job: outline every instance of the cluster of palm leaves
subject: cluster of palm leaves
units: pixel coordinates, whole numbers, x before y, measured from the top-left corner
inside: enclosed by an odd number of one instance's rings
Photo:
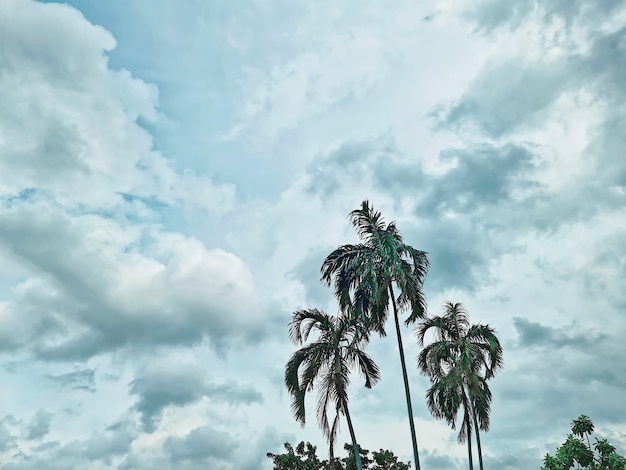
[[[341,415],[346,417],[358,469],[362,469],[357,442],[348,407],[348,390],[351,368],[356,366],[365,379],[365,387],[370,388],[380,380],[380,371],[373,359],[364,351],[372,333],[385,336],[385,324],[391,310],[393,315],[403,378],[415,466],[420,470],[420,464],[405,357],[399,318],[400,313],[407,312],[406,326],[422,321],[418,331],[418,340],[421,346],[429,330],[435,332],[435,341],[423,348],[418,358],[419,370],[430,377],[432,386],[426,393],[427,404],[434,417],[445,420],[455,429],[457,415],[462,406],[464,412],[458,441],[468,443],[470,469],[473,468],[471,434],[475,429],[481,470],[482,464],[479,430],[488,430],[491,398],[487,382],[502,365],[502,349],[493,329],[485,325],[469,325],[467,314],[460,304],[446,303],[442,317],[427,317],[423,285],[429,266],[427,254],[404,243],[402,235],[393,222],[386,225],[381,215],[365,199],[359,209],[352,211],[349,217],[361,240],[360,244],[340,246],[325,258],[321,268],[321,281],[333,289],[339,305],[338,315],[330,315],[317,309],[295,311],[288,329],[292,341],[301,348],[292,355],[285,369],[285,384],[292,398],[292,413],[303,426],[306,418],[305,399],[306,393],[317,387],[317,419],[328,441],[331,466],[335,460],[333,452]],[[334,419],[329,418],[328,409],[334,406]],[[311,332],[316,333],[316,339],[307,344]]]

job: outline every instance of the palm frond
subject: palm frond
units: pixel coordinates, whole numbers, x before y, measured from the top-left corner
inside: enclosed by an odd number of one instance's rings
[[[421,323],[417,330],[417,339],[420,346],[423,346],[426,333],[433,328],[435,331],[437,341],[440,341],[444,339],[445,335],[449,328],[449,325],[445,317],[438,316],[434,316],[426,319]]]
[[[312,329],[316,329],[321,332],[329,332],[332,328],[332,321],[330,316],[326,313],[320,310],[314,308],[312,309],[307,309],[299,310],[293,313],[292,318],[289,324],[289,335],[291,339],[295,344],[299,345],[308,340],[308,337]]]
[[[373,238],[376,238],[379,233],[385,229],[385,224],[380,212],[373,209],[370,205],[368,200],[364,200],[362,203],[360,208],[352,211],[348,216],[359,237],[367,242]]]
[[[365,257],[372,250],[363,244],[347,244],[339,247],[328,255],[323,262],[321,269],[321,280],[325,285],[330,286],[334,274],[347,267],[351,266],[361,258]]]
[[[305,409],[304,402],[307,389],[309,389],[310,376],[315,376],[323,365],[320,359],[321,357],[320,344],[314,343],[295,352],[290,358],[286,366],[284,380],[287,389],[292,398],[291,410],[295,418],[301,425],[305,425]],[[306,371],[302,384],[300,381],[300,368],[304,365]]]
[[[377,365],[374,361],[373,358],[363,351],[359,350],[356,350],[352,352],[353,357],[355,358],[362,376],[365,378],[365,387],[370,388],[377,383],[380,379],[380,371]]]

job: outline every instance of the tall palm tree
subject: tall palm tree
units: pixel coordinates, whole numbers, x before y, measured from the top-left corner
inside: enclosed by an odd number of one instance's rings
[[[357,460],[357,469],[362,469],[358,447],[348,407],[348,390],[350,368],[356,365],[365,379],[365,386],[370,389],[380,378],[380,372],[378,367],[370,356],[362,350],[368,339],[363,326],[352,317],[347,315],[331,316],[317,309],[307,309],[294,312],[289,327],[289,336],[295,344],[303,347],[293,354],[286,365],[284,380],[288,391],[292,397],[291,409],[297,421],[305,426],[305,395],[318,384],[317,405],[317,419],[324,435],[328,440],[331,466],[335,464],[334,446],[339,426],[339,418],[342,413],[346,418]],[[335,417],[329,425],[328,407],[332,404],[335,408]],[[313,329],[318,333],[317,339],[309,344],[305,345]]]
[[[435,330],[435,340],[424,348],[418,357],[418,366],[423,373],[431,378],[432,387],[428,391],[426,396],[429,409],[436,418],[445,420],[455,429],[456,417],[461,406],[463,406],[463,417],[458,439],[462,443],[467,439],[469,468],[473,469],[473,461],[471,443],[471,433],[474,428],[477,442],[480,469],[483,470],[483,464],[479,430],[489,430],[490,406],[492,397],[487,381],[503,366],[503,355],[502,348],[493,328],[486,325],[470,325],[468,315],[460,303],[445,302],[444,307],[444,315],[427,319],[420,326],[417,334],[419,344],[423,346],[425,337],[428,331]]]
[[[404,243],[403,238],[394,222],[385,224],[380,212],[375,211],[365,199],[360,208],[351,212],[349,218],[362,242],[355,245],[349,244],[341,246],[328,255],[321,268],[321,281],[330,286],[334,282],[334,291],[342,310],[353,312],[366,327],[368,331],[375,331],[381,336],[385,336],[385,323],[388,316],[390,301],[392,306],[405,391],[414,458],[416,469],[420,470],[419,457],[404,353],[398,316],[399,311],[406,310],[410,312],[404,324],[408,325],[426,316],[426,304],[422,290],[423,282],[429,267],[426,253],[418,250]],[[394,285],[400,291],[397,298],[394,293]]]

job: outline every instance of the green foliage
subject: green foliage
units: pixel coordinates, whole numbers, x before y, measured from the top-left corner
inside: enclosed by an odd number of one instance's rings
[[[334,292],[342,310],[356,312],[368,326],[370,330],[384,337],[385,331],[384,325],[389,313],[392,284],[400,291],[396,304],[399,310],[407,310],[409,315],[405,322],[408,325],[426,316],[426,304],[422,289],[423,283],[429,267],[427,254],[404,243],[402,235],[394,223],[385,224],[381,213],[377,211],[365,199],[359,209],[352,211],[349,217],[362,243],[342,245],[326,257],[321,268],[321,281],[328,286],[334,285]]]
[[[626,470],[626,459],[615,452],[616,448],[605,439],[597,439],[592,448],[590,444],[590,435],[594,430],[594,426],[589,417],[582,415],[571,423],[572,434],[568,435],[566,440],[557,450],[554,456],[547,454],[544,459],[544,465],[541,470],[568,470],[573,467],[589,470]]]
[[[490,407],[492,395],[486,382],[503,366],[503,351],[494,329],[485,324],[470,325],[468,314],[460,303],[445,302],[443,316],[437,316],[424,320],[418,329],[418,343],[423,346],[426,334],[430,331],[435,332],[435,341],[425,346],[418,357],[418,366],[422,373],[430,378],[431,386],[426,395],[427,405],[432,415],[438,419],[445,419],[452,429],[456,428],[457,414],[463,409],[462,419],[458,437],[459,442],[468,441],[468,453],[469,467],[473,467],[473,460],[471,448],[471,433],[474,428],[478,447],[479,463],[482,470],[483,464],[479,430],[488,431],[490,423]]]
[[[273,460],[274,470],[322,470],[328,468],[328,461],[320,461],[316,454],[317,448],[309,443],[300,442],[295,451],[289,443],[285,443],[284,446],[287,452],[282,454],[267,453],[267,457]]]
[[[422,288],[429,266],[427,254],[404,243],[402,235],[394,223],[385,224],[382,215],[371,206],[365,199],[359,208],[350,213],[349,218],[362,243],[342,245],[327,256],[321,267],[321,281],[328,286],[334,285],[334,292],[341,310],[355,316],[365,327],[368,332],[375,332],[385,337],[385,323],[392,306],[403,378],[415,465],[420,470],[418,450],[407,374],[398,316],[398,312],[408,311],[409,315],[404,324],[408,325],[426,317],[426,303]],[[399,292],[397,299],[394,292],[394,286]]]
[[[301,442],[295,449],[288,443],[283,444],[287,452],[282,454],[276,454],[268,453],[267,457],[272,459],[274,466],[274,470],[356,470],[356,463],[352,445],[346,443],[343,448],[347,451],[348,456],[341,459],[335,459],[335,468],[331,467],[328,460],[321,460],[317,457],[316,452],[317,448],[309,443]],[[359,452],[364,470],[410,470],[410,463],[401,462],[391,451],[382,449],[370,453],[370,450],[362,449],[359,445]]]
[[[318,390],[317,403],[317,418],[324,435],[328,439],[330,456],[333,457],[334,442],[339,428],[339,418],[342,413],[349,421],[348,400],[348,388],[350,381],[350,368],[357,367],[365,379],[365,387],[370,388],[381,378],[378,367],[370,356],[362,350],[367,340],[363,327],[354,318],[346,315],[332,316],[317,309],[307,309],[294,312],[289,327],[289,334],[295,344],[302,347],[291,356],[285,368],[284,382],[292,399],[291,409],[297,421],[304,425],[306,421],[305,394],[316,386]],[[334,419],[330,423],[328,410],[333,405],[335,410]],[[315,341],[305,345],[313,331],[318,335]]]

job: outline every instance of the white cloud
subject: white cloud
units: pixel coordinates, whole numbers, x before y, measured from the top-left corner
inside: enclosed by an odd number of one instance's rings
[[[0,23],[0,60],[4,65],[0,83],[0,173],[12,175],[0,182],[0,196],[8,197],[32,189],[46,193],[65,206],[85,205],[91,208],[118,210],[123,203],[122,193],[142,198],[152,198],[167,204],[185,204],[219,212],[226,210],[235,202],[232,186],[215,186],[210,180],[189,174],[178,175],[165,158],[153,149],[152,138],[137,122],[137,118],[154,123],[157,119],[158,92],[156,88],[134,77],[126,70],[110,70],[107,55],[117,45],[110,33],[87,22],[78,11],[66,5],[37,3],[31,1],[3,2]]]
[[[122,0],[81,6],[90,21],[116,27],[103,12],[120,14],[136,34],[112,33],[92,24],[70,6],[18,0],[0,2],[0,176],[0,209],[0,347],[9,362],[0,372],[5,406],[15,415],[0,427],[0,445],[16,443],[31,461],[7,452],[0,461],[15,460],[15,468],[37,468],[54,461],[58,468],[207,468],[270,468],[264,452],[278,452],[282,441],[312,440],[323,457],[327,447],[313,419],[303,430],[293,421],[282,381],[284,363],[295,347],[287,342],[286,325],[291,309],[316,306],[333,310],[330,291],[316,286],[324,251],[357,239],[345,216],[368,197],[389,221],[396,220],[411,245],[431,251],[432,270],[426,286],[432,314],[445,298],[466,303],[473,320],[494,324],[505,345],[505,371],[494,380],[493,430],[484,437],[484,449],[496,460],[533,444],[535,453],[550,439],[568,432],[555,419],[574,419],[578,399],[600,415],[599,425],[616,434],[624,429],[619,423],[607,423],[607,407],[593,398],[614,395],[622,370],[589,372],[593,361],[615,357],[609,341],[587,353],[580,333],[622,335],[624,298],[618,282],[624,275],[622,192],[593,183],[597,169],[618,174],[604,145],[593,145],[612,116],[619,125],[620,109],[598,98],[611,73],[580,78],[585,90],[566,88],[572,75],[545,69],[591,51],[587,29],[539,28],[518,9],[491,11],[494,16],[512,13],[524,27],[481,37],[461,17],[468,3],[443,2],[438,10],[406,0],[393,7],[381,1],[355,6],[326,2],[258,2],[213,12],[197,1],[184,8],[167,0],[158,12],[148,1],[130,7]],[[389,448],[408,459],[411,452],[394,340],[390,337],[370,346],[383,371],[383,382],[366,394],[355,375],[350,404],[359,438],[366,449]],[[409,369],[421,450],[464,459],[465,448],[454,444],[454,433],[430,418],[423,402],[426,379]],[[427,116],[436,104],[463,103],[470,95],[475,129],[435,132]],[[152,434],[142,432],[136,406],[168,386],[185,396],[157,407],[161,421]],[[46,451],[19,439],[36,411],[44,408],[52,414]],[[534,343],[522,354],[519,343],[544,335],[565,346],[550,349],[564,377],[558,384],[544,382],[546,344]],[[222,441],[233,450],[233,462],[205,461],[193,444],[211,438]],[[250,385],[264,397],[262,405],[227,405],[210,394],[242,393],[233,383]],[[541,419],[532,401],[540,401],[555,413],[538,434],[531,421]],[[216,184],[203,173],[233,164],[218,179],[247,185]],[[418,353],[412,331],[404,331],[408,362]],[[217,142],[212,133],[231,126],[230,142]],[[567,385],[587,377],[598,389],[579,385],[573,395]],[[485,125],[507,128],[499,137],[482,135]],[[207,147],[187,155],[189,136]],[[586,367],[577,372],[567,360],[570,353]],[[136,77],[162,78],[160,89]],[[611,31],[618,32],[622,15],[612,15]],[[155,147],[168,132],[168,151]],[[518,71],[527,71],[533,82],[517,80]],[[210,29],[221,18],[230,30]],[[179,121],[164,126],[173,108]],[[202,107],[215,99],[224,109]],[[85,456],[112,455],[110,462]],[[530,468],[520,460],[510,468]],[[160,54],[145,53],[147,43]]]

